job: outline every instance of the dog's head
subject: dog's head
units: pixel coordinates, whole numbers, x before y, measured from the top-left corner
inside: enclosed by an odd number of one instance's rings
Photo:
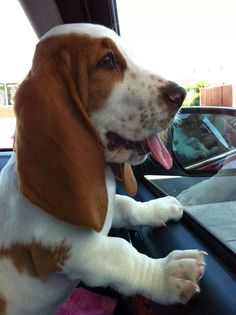
[[[72,24],[55,27],[42,38],[37,46],[31,71],[17,92],[15,105],[17,120],[17,140],[18,174],[23,194],[39,206],[61,219],[74,223],[91,226],[90,214],[74,216],[74,207],[91,208],[91,213],[96,212],[94,209],[106,208],[102,213],[102,217],[96,225],[97,230],[102,227],[106,213],[107,198],[105,184],[105,163],[121,163],[128,162],[134,165],[143,161],[150,150],[156,159],[167,168],[171,166],[171,159],[157,134],[169,125],[185,96],[185,91],[174,83],[166,80],[137,66],[131,59],[123,47],[120,37],[110,30],[102,26],[86,24]]]

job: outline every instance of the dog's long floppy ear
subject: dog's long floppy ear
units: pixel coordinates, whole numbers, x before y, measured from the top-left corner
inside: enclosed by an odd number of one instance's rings
[[[17,171],[22,194],[35,204],[57,218],[73,224],[89,227],[97,231],[101,230],[105,220],[108,200],[105,182],[105,163],[103,153],[103,149],[96,131],[90,122],[85,105],[81,99],[78,84],[79,78],[75,81],[70,70],[70,55],[61,56],[59,63],[47,62],[47,57],[41,58],[36,54],[31,72],[26,80],[20,85],[15,98],[15,109],[17,120]],[[85,89],[87,75],[84,71],[82,81]],[[86,100],[86,92],[82,98]]]
[[[137,193],[137,189],[138,189],[136,180],[133,172],[131,167],[129,163],[117,164],[119,163],[112,163],[110,165],[116,178],[121,181],[122,181],[125,189],[127,193],[131,196],[135,196]]]

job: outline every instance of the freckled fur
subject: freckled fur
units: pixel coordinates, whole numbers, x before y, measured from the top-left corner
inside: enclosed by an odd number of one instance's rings
[[[127,66],[127,70],[124,74],[123,80],[117,83],[116,87],[112,91],[106,102],[106,107],[93,115],[92,120],[97,127],[98,125],[100,132],[100,136],[104,144],[106,145],[106,139],[104,127],[117,133],[124,138],[135,141],[143,140],[153,134],[160,132],[164,125],[159,121],[168,120],[173,115],[163,99],[162,95],[164,86],[169,84],[169,81],[163,79],[139,67],[130,60],[129,56],[125,54]],[[105,152],[106,160],[111,162],[126,161],[128,152],[121,149],[116,152]],[[125,129],[116,118],[122,113],[129,117],[133,116],[137,111],[141,113],[131,121],[129,121],[129,125]],[[145,157],[137,157],[137,161],[134,157],[133,152],[131,149],[129,153],[130,157],[128,160],[131,164],[139,164]],[[137,125],[141,126],[137,133]],[[130,91],[130,82],[132,82],[132,88]],[[145,117],[143,114],[143,109],[145,112]],[[146,83],[143,87],[142,82]],[[159,84],[159,79],[161,80],[161,84]]]
[[[137,78],[137,74],[135,72],[131,72],[130,75],[132,79],[136,79]]]

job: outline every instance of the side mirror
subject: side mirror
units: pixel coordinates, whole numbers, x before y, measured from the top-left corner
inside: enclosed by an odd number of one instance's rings
[[[214,107],[183,107],[176,117],[171,129],[171,139],[169,144],[175,160],[185,171],[217,171],[223,167],[226,168],[236,168],[236,109],[232,108]]]

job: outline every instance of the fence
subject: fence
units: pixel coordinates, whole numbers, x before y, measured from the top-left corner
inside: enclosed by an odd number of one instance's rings
[[[214,87],[202,88],[200,90],[200,105],[207,106],[219,106],[232,107],[236,107],[236,87],[232,85],[223,85],[221,86]]]

